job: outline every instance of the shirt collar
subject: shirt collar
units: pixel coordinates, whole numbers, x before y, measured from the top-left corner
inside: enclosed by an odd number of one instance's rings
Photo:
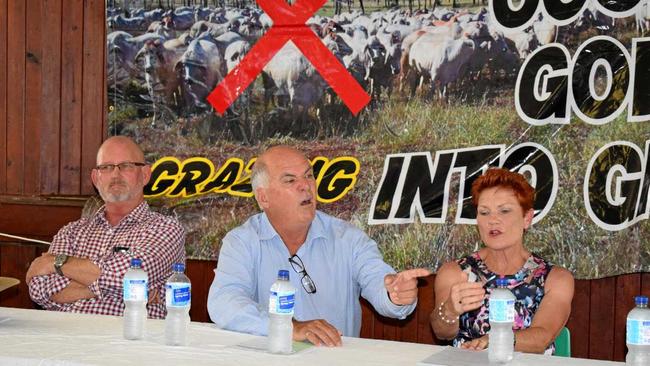
[[[144,220],[150,211],[149,206],[146,201],[143,201],[134,209],[118,223],[117,227],[118,226],[129,223],[136,222]],[[96,212],[94,220],[98,223],[105,223],[106,225],[110,225],[106,218],[105,212],[106,208],[105,204]]]
[[[308,243],[317,238],[326,238],[325,229],[322,220],[320,216],[320,211],[317,210],[315,216],[310,225],[310,226],[305,243]],[[279,238],[280,236],[270,222],[267,215],[263,212],[261,215],[260,227],[259,236],[261,240],[269,240],[277,236]]]

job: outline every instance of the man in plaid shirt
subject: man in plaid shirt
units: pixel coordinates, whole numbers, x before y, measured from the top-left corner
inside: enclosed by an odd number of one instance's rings
[[[150,166],[145,163],[143,151],[130,139],[122,136],[108,138],[100,148],[97,155],[97,165],[90,176],[105,203],[95,214],[71,223],[62,228],[53,239],[49,251],[33,261],[25,277],[32,300],[49,310],[112,315],[122,315],[124,310],[122,281],[132,258],[140,258],[149,278],[149,293],[148,314],[150,318],[164,318],[166,312],[164,302],[164,283],[171,274],[172,263],[185,261],[184,230],[177,220],[151,211],[143,196],[143,188],[149,180],[151,172]]]

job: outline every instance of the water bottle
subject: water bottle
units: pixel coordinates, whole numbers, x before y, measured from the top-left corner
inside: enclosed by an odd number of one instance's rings
[[[516,298],[507,287],[507,280],[503,278],[496,279],[497,287],[491,293],[489,299],[489,318],[490,328],[489,335],[488,358],[491,364],[504,364],[509,362],[513,359],[514,351],[514,339],[513,326],[515,314],[514,306]]]
[[[292,321],[294,310],[295,289],[289,281],[289,274],[288,270],[280,270],[278,273],[278,279],[272,286],[270,290],[269,307],[268,351],[272,353],[285,354],[290,354],[292,350],[293,326]]]
[[[626,358],[626,365],[633,366],[650,365],[650,310],[648,307],[648,297],[644,296],[636,296],[635,301],[636,307],[630,311],[627,317],[626,328],[626,342],[628,350]]]
[[[168,345],[187,345],[187,331],[190,321],[189,313],[191,302],[191,284],[189,278],[184,274],[185,266],[181,263],[174,263],[172,267],[173,272],[167,281],[165,287],[165,291],[167,315],[165,321],[165,343]]]
[[[123,299],[125,304],[125,308],[123,316],[124,320],[124,326],[123,330],[124,338],[131,340],[142,339],[144,335],[145,322],[147,317],[147,310],[146,306],[148,298],[147,294],[148,284],[148,277],[145,271],[141,268],[142,261],[135,258],[131,260],[131,266],[124,275],[123,284]]]

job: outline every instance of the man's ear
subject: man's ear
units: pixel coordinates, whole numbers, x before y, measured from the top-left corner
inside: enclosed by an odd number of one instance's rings
[[[91,179],[94,186],[96,187],[99,185],[97,184],[98,178],[98,171],[96,169],[92,169],[91,172]]]
[[[258,204],[262,209],[263,210],[267,208],[269,204],[268,199],[268,195],[266,191],[266,188],[262,187],[258,187],[254,192],[256,200],[257,200]]]
[[[142,167],[141,168],[142,175],[143,181],[143,186],[145,186],[148,184],[151,177],[151,167],[150,165],[146,165]]]

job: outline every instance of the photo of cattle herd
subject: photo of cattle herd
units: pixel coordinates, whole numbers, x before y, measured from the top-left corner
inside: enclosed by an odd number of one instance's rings
[[[376,239],[388,261],[397,267],[431,266],[472,249],[479,241],[473,227],[452,223],[441,225],[424,224],[367,226],[368,208],[381,174],[384,156],[391,153],[453,149],[490,144],[511,144],[515,141],[536,141],[550,147],[558,159],[570,159],[561,168],[562,186],[554,209],[529,236],[540,244],[531,247],[557,263],[578,271],[578,277],[602,276],[607,257],[616,257],[615,250],[601,244],[616,238],[597,232],[584,213],[570,212],[580,198],[582,184],[575,170],[585,166],[591,152],[574,151],[580,147],[593,147],[618,136],[602,133],[590,136],[590,127],[579,121],[569,126],[548,126],[532,129],[516,116],[513,94],[517,74],[525,58],[541,46],[556,42],[564,44],[572,54],[585,39],[604,34],[620,40],[628,49],[632,39],[650,33],[650,14],[646,0],[634,16],[614,19],[600,12],[591,0],[574,23],[558,27],[541,15],[524,31],[507,31],[495,24],[485,0],[436,1],[328,1],[306,24],[370,96],[372,101],[357,115],[353,115],[293,43],[287,43],[264,68],[261,74],[222,116],[205,99],[222,79],[240,62],[255,43],[273,26],[272,19],[253,2],[216,0],[182,1],[106,0],[107,46],[106,50],[109,134],[130,134],[143,144],[148,156],[207,157],[217,166],[232,156],[246,159],[255,156],[258,148],[270,142],[284,141],[302,146],[309,156],[354,156],[362,163],[357,185],[345,198],[320,208],[354,222]],[[171,205],[184,220],[190,234],[187,245],[195,245],[194,257],[216,258],[222,235],[257,210],[250,198],[221,196],[173,201]],[[600,248],[583,263],[579,252],[592,244]],[[566,221],[578,219],[583,231],[566,231]],[[558,247],[549,243],[548,235],[565,243],[577,242],[586,244]],[[631,140],[645,134],[631,129]],[[650,229],[646,223],[641,228],[648,237]]]

